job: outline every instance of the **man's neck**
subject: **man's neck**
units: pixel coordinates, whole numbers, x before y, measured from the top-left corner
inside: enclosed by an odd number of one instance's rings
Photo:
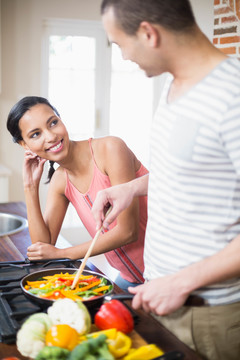
[[[185,45],[180,45],[171,64],[171,69],[170,71],[174,77],[169,93],[168,98],[168,102],[172,102],[189,90],[193,86],[200,81],[206,76],[220,63],[228,57],[221,52],[211,44],[209,40],[199,30],[198,36],[184,46]]]

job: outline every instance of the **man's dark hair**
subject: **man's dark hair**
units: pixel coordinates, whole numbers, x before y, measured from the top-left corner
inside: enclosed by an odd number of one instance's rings
[[[118,26],[120,26],[124,32],[130,35],[135,35],[141,22],[146,21],[154,24],[158,24],[171,31],[187,32],[196,24],[191,5],[189,0],[103,0],[101,6],[101,14],[103,15],[109,8],[113,8],[114,14],[116,18]]]

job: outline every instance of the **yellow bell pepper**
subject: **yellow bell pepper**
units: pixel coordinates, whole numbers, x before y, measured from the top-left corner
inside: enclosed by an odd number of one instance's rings
[[[112,328],[110,329],[99,331],[93,332],[88,334],[88,337],[92,337],[95,338],[102,334],[105,334],[107,337],[107,339],[115,339],[117,335],[117,330],[116,328]]]
[[[110,339],[107,341],[108,345],[108,348],[112,355],[117,359],[122,357],[127,354],[131,347],[132,343],[132,342],[131,338],[122,332],[121,331],[117,331],[117,333],[115,339]]]
[[[79,336],[76,330],[68,325],[66,324],[56,324],[58,325],[53,325],[48,331],[46,335],[45,341],[47,346],[54,346],[61,347],[67,349],[71,351],[78,344],[79,340]]]
[[[150,345],[145,345],[140,347],[137,349],[131,349],[127,355],[122,359],[124,360],[149,360],[153,359],[158,356],[160,356],[164,354],[164,352],[154,344],[148,344]]]

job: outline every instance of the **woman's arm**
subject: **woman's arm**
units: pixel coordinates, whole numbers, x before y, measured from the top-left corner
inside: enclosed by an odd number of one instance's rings
[[[29,231],[32,243],[35,243],[40,241],[51,244],[55,244],[57,238],[65,215],[68,204],[65,198],[61,194],[61,184],[60,177],[56,171],[49,187],[46,210],[47,214],[55,214],[49,217],[49,223],[46,222],[42,214],[39,198],[39,184],[42,176],[44,163],[47,160],[41,159],[28,150],[25,154],[23,170],[23,180],[27,211]]]
[[[140,167],[140,163],[132,152],[121,139],[113,137],[109,137],[101,139],[93,140],[92,146],[96,162],[100,170],[108,175],[113,186],[128,182],[132,180],[136,179],[136,172]],[[130,201],[128,206],[118,217],[116,226],[104,234],[100,236],[95,246],[93,256],[119,247],[133,242],[137,241],[139,228],[139,199],[136,197]]]
[[[96,229],[98,230],[102,225],[106,228],[115,220],[120,213],[130,205],[134,197],[147,195],[148,187],[148,181],[149,177],[147,173],[146,175],[124,183],[122,184],[113,186],[113,187],[102,190],[99,191],[97,195],[92,208],[92,212],[96,222]],[[110,204],[113,206],[112,210],[108,216],[104,220],[104,216],[106,209]]]

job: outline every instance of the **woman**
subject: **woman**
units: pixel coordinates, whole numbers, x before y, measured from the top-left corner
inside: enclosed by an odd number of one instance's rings
[[[76,246],[58,250],[55,246],[69,203],[72,203],[87,230],[93,239],[96,232],[96,224],[91,212],[92,205],[99,190],[134,179],[147,173],[146,169],[121,139],[114,137],[106,137],[81,141],[73,141],[69,139],[68,133],[56,109],[45,98],[29,96],[22,99],[11,109],[7,122],[7,127],[14,140],[25,149],[23,172],[23,180],[29,227],[32,244],[28,249],[27,254],[30,260],[49,258],[68,258],[72,259],[83,258],[92,240]],[[121,272],[116,282],[122,289],[126,290],[128,286],[133,286],[143,282],[143,252],[145,231],[147,220],[147,197],[142,197],[133,201],[130,205],[105,232],[101,234],[95,245],[91,255],[96,255],[104,253],[109,263]],[[48,177],[49,185],[46,207],[43,215],[41,210],[39,198],[39,184],[42,176],[44,164],[48,159],[51,163]],[[55,172],[53,165],[55,161],[59,166]]]

